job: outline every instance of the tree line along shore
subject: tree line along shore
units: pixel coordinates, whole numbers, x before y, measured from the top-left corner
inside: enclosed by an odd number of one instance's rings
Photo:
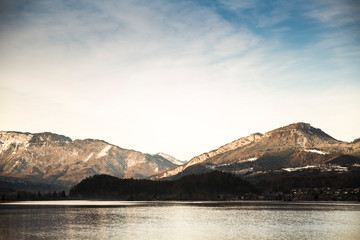
[[[64,191],[58,191],[43,193],[39,191],[35,192],[25,191],[18,191],[10,189],[0,189],[0,201],[43,200],[92,199],[125,200],[128,201],[135,200],[139,201],[144,200],[236,200],[275,200],[298,201],[312,201],[316,200],[329,201],[360,201],[360,175],[358,172],[351,174],[342,175],[329,173],[325,174],[316,172],[297,174],[274,175],[256,179],[249,178],[245,180],[240,176],[225,172],[215,171],[194,175],[187,175],[175,180],[156,181],[152,180],[136,179],[122,179],[108,175],[96,175],[89,177],[72,187],[68,193]]]

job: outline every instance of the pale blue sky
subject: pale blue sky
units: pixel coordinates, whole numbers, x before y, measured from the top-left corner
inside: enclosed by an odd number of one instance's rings
[[[350,141],[360,136],[360,7],[359,1],[230,1],[9,1],[0,2],[0,129],[34,132],[48,131],[66,135],[72,138],[98,138],[123,147],[150,153],[162,151],[184,160],[254,132],[265,132],[281,126],[300,121],[307,122],[322,129],[337,139]]]

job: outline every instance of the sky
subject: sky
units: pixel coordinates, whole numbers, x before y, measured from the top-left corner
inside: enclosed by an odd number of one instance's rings
[[[285,0],[264,1],[256,0],[239,1],[225,0],[214,0],[90,1],[56,0],[52,1],[0,0],[0,131],[51,132],[68,136],[74,139],[96,138],[101,139],[124,148],[150,153],[165,152],[183,161],[255,132],[263,133],[296,122],[306,122],[339,140],[351,141],[360,136],[360,1],[332,0],[291,1]]]

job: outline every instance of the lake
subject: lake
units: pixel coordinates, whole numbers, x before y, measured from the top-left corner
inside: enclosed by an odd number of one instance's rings
[[[41,201],[37,202],[16,202],[9,204],[0,204],[0,239],[151,239],[274,239],[360,239],[360,203],[333,202],[284,202],[262,201],[216,202],[158,202],[154,201],[146,202],[100,201]]]

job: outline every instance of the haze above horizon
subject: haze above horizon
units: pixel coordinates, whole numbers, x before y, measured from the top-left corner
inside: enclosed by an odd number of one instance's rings
[[[307,122],[340,140],[351,141],[360,136],[360,3],[356,1],[319,0],[315,1],[218,1],[71,1],[40,1],[0,1],[0,130],[31,132],[51,132],[68,136],[73,139],[98,138],[121,147],[149,153],[163,152],[185,160],[255,132],[265,132],[296,122]]]

